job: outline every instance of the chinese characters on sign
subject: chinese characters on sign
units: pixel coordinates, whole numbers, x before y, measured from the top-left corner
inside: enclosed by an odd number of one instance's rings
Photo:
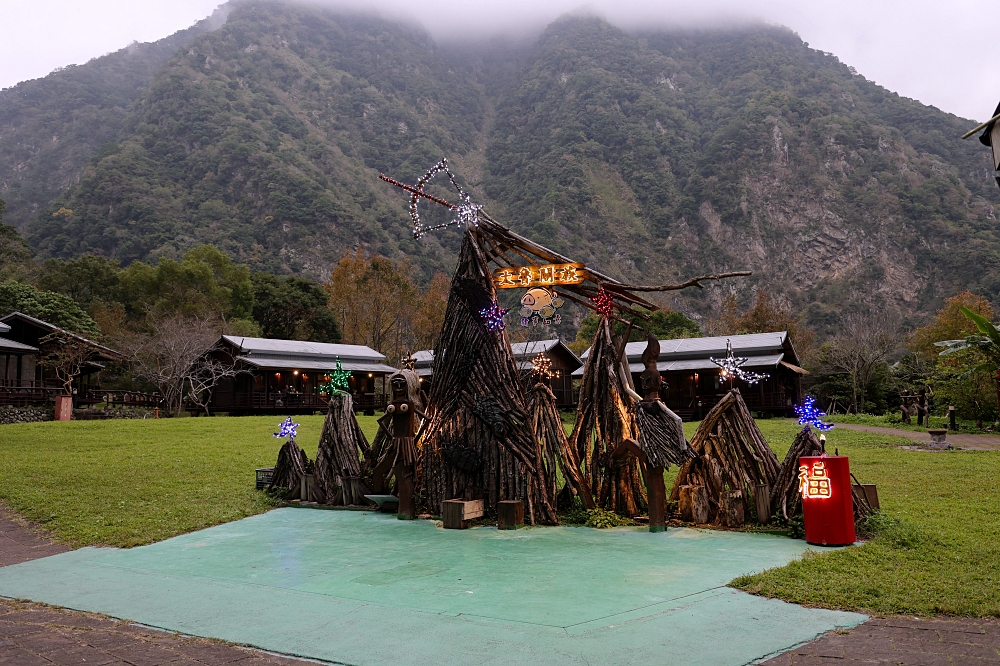
[[[831,486],[825,463],[821,461],[814,461],[811,472],[807,464],[799,466],[799,479],[800,481],[799,490],[803,498],[829,498],[831,495]]]
[[[583,282],[585,278],[583,271],[584,265],[580,263],[573,263],[569,264],[553,264],[538,266],[527,266],[495,269],[493,276],[494,284],[499,289],[514,288],[527,288],[539,286],[570,285],[579,284]]]

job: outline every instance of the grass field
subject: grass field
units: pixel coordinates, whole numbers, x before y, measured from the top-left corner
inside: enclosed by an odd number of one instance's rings
[[[265,494],[253,490],[253,469],[273,465],[281,441],[272,437],[278,418],[219,417],[149,421],[88,421],[0,426],[0,500],[17,512],[46,526],[58,538],[75,546],[99,544],[130,547],[262,512],[273,506]],[[1000,615],[1000,546],[995,539],[1000,530],[997,502],[1000,497],[1000,451],[923,452],[898,449],[904,439],[835,429],[828,436],[828,450],[850,455],[852,470],[864,483],[877,483],[883,508],[889,518],[872,541],[861,547],[824,552],[785,567],[738,579],[733,585],[752,592],[805,604],[889,614]],[[792,420],[760,420],[761,430],[781,459],[799,428]],[[323,417],[299,417],[299,442],[313,457]],[[360,417],[363,429],[372,437],[375,430],[374,417]],[[697,424],[685,424],[689,437]]]

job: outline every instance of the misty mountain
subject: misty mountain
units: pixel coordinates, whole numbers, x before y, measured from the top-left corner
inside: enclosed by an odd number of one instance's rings
[[[885,300],[917,319],[960,288],[970,288],[998,301],[996,207],[1000,200],[981,145],[957,139],[972,123],[888,92],[784,29],[761,26],[735,30],[628,34],[598,19],[574,17],[555,22],[532,44],[437,45],[422,29],[375,17],[272,2],[230,2],[216,21],[0,92],[0,197],[8,201],[8,216],[41,256],[69,257],[89,252],[129,261],[179,255],[194,244],[212,242],[252,268],[324,277],[343,251],[360,244],[371,252],[410,259],[421,279],[452,267],[460,234],[456,229],[412,241],[403,193],[377,179],[379,171],[412,182],[441,156],[496,218],[543,243],[630,281],[667,282],[683,275],[719,270],[754,269],[753,283],[789,298],[822,330],[835,325],[838,309],[853,299]],[[731,286],[678,296],[673,303],[695,313],[708,311]],[[423,207],[430,220],[444,220],[445,211]]]

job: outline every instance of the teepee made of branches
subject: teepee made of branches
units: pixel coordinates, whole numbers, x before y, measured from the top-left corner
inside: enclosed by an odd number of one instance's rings
[[[755,508],[754,498],[760,483],[770,488],[774,486],[782,469],[777,457],[766,442],[738,390],[733,389],[712,409],[698,427],[690,443],[698,457],[688,461],[681,466],[670,496],[670,500],[679,501],[681,486],[701,486],[705,488],[709,505],[708,522],[721,522],[720,509],[726,511],[727,503],[738,497],[743,506],[739,516],[750,516]]]
[[[596,507],[589,485],[582,474],[580,460],[574,447],[569,444],[557,406],[555,396],[550,387],[541,381],[537,381],[531,390],[529,401],[529,410],[531,427],[546,469],[546,479],[554,496],[558,492],[556,467],[561,468],[565,480],[581,499],[585,508],[591,509]]]
[[[316,456],[316,474],[318,486],[327,504],[354,506],[364,505],[369,502],[363,496],[370,493],[362,477],[362,461],[370,456],[370,449],[367,440],[356,419],[351,394],[336,392],[330,397],[328,413],[325,418]]]
[[[777,479],[771,490],[771,504],[773,514],[782,516],[786,521],[802,511],[802,501],[799,486],[799,458],[805,456],[819,456],[823,451],[821,443],[807,424],[796,436],[783,462]]]
[[[301,479],[307,474],[312,473],[312,464],[303,450],[299,447],[294,439],[289,439],[280,448],[275,466],[272,473],[272,478],[267,490],[272,491],[278,488],[287,489],[286,500],[299,495]]]
[[[582,477],[589,486],[596,505],[627,515],[637,515],[644,510],[647,501],[637,460],[632,456],[620,461],[612,461],[612,453],[624,439],[637,439],[638,433],[634,412],[629,405],[631,401],[626,392],[628,377],[621,361],[623,342],[613,335],[611,325],[607,317],[602,317],[588,355],[582,380],[576,422],[568,441],[582,464]]]
[[[555,494],[531,427],[517,367],[505,330],[491,330],[481,312],[497,302],[485,252],[490,246],[475,226],[466,230],[448,301],[444,324],[435,347],[434,376],[427,413],[429,417],[418,437],[423,498],[428,511],[438,513],[445,499],[483,499],[487,510],[494,510],[500,500],[523,500],[529,522],[556,524]]]

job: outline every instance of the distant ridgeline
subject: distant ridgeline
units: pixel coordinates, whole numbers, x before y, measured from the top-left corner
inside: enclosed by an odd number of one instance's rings
[[[73,257],[89,251],[124,261],[179,255],[196,244],[210,242],[253,269],[324,277],[343,251],[360,244],[369,252],[408,258],[425,282],[435,270],[452,271],[461,232],[454,229],[412,241],[403,197],[376,178],[380,170],[412,181],[442,156],[493,215],[513,229],[626,281],[665,282],[679,275],[750,268],[755,283],[786,296],[821,330],[835,325],[837,308],[859,293],[888,301],[919,317],[963,287],[998,301],[1000,250],[995,208],[1000,202],[986,149],[958,137],[974,123],[889,93],[780,27],[629,35],[595,18],[557,20],[531,46],[436,46],[423,30],[381,19],[296,5],[252,1],[228,3],[213,18],[159,42],[137,46],[0,91],[0,195],[8,204],[7,221],[18,227],[41,257]],[[717,303],[730,284],[676,297],[675,305],[697,313]]]

